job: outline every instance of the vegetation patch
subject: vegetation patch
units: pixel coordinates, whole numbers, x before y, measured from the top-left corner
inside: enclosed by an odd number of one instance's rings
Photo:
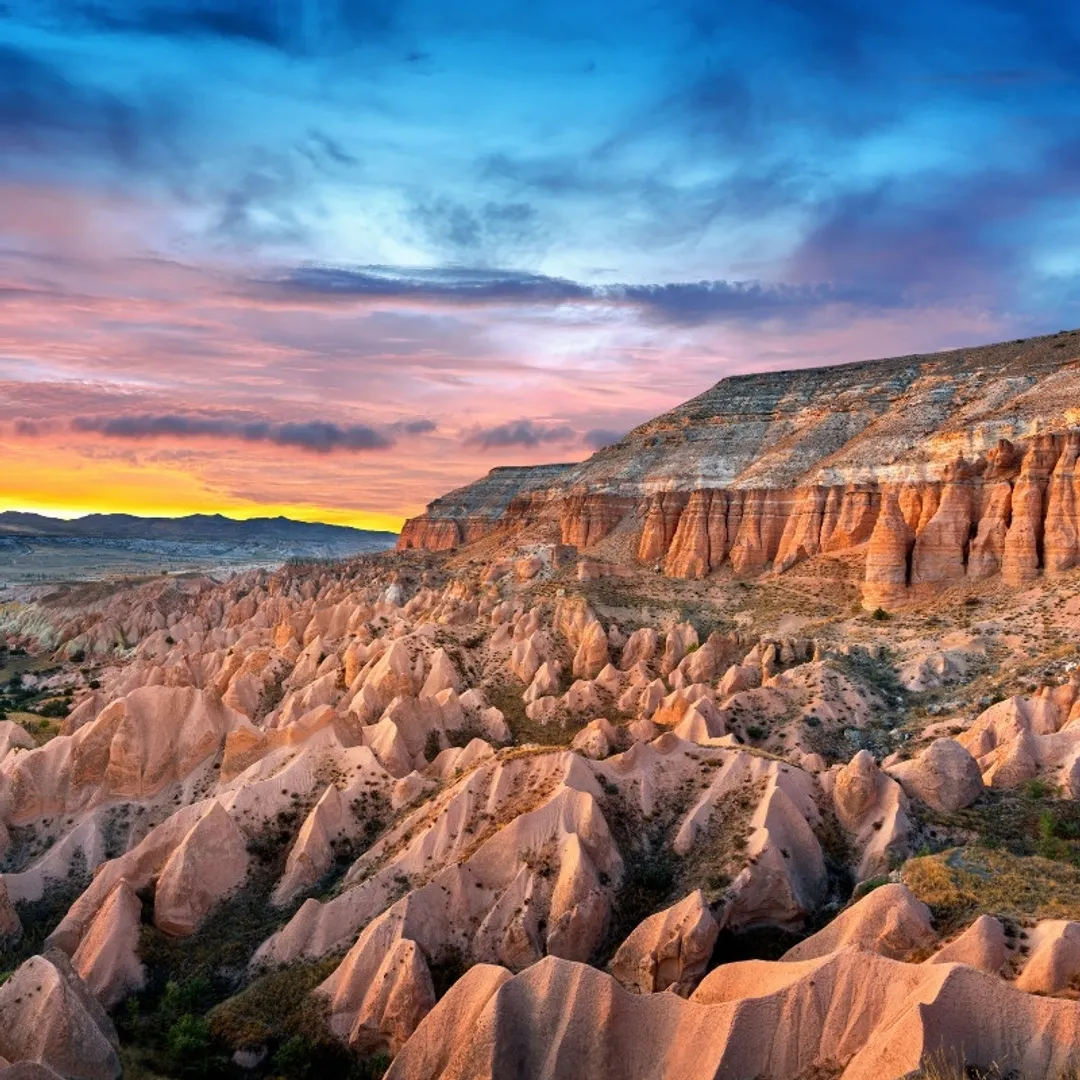
[[[308,999],[312,991],[330,975],[340,961],[339,956],[315,962],[300,962],[260,976],[238,993],[211,1009],[207,1017],[212,1036],[233,1050],[252,1050],[282,1041],[294,1035],[312,1036]]]
[[[1053,797],[1050,787],[1043,780],[1033,780],[1022,787],[1005,791],[991,789],[984,792],[972,806],[952,813],[937,812],[923,806],[919,807],[921,830],[928,853],[972,841],[987,849],[1002,850],[1018,856],[1040,855],[1045,858],[1080,866],[1080,802]]]
[[[85,859],[81,852],[73,858],[71,872],[65,880],[48,882],[41,898],[35,901],[22,901],[14,904],[24,932],[19,941],[0,953],[0,969],[15,969],[25,960],[43,951],[46,939],[57,927],[72,905],[90,883],[91,876],[86,866]]]
[[[988,914],[1013,919],[1080,919],[1080,868],[1038,856],[1018,856],[1005,852],[967,846],[909,860],[903,867],[901,877],[916,896],[930,907],[939,931],[945,937],[964,928],[979,915]]]
[[[280,873],[280,864],[257,868],[243,891],[221,905],[192,937],[180,939],[163,934],[150,923],[150,897],[144,893],[144,921],[138,950],[148,970],[145,990],[128,998],[114,1016],[121,1039],[125,1075],[138,1078],[237,1077],[253,1075],[232,1056],[259,1058],[259,1073],[289,1080],[329,1075],[355,1080],[377,1080],[390,1064],[383,1056],[358,1060],[330,1031],[326,1021],[326,1003],[311,993],[335,968],[340,956],[296,964],[249,979],[249,962],[257,946],[283,923],[292,909],[276,909],[269,904],[269,892]]]
[[[585,720],[567,715],[564,723],[553,722],[545,724],[530,719],[526,714],[526,707],[522,697],[524,688],[518,680],[504,678],[489,682],[482,687],[488,702],[500,710],[517,744],[533,743],[544,746],[568,746],[575,736],[585,725]]]

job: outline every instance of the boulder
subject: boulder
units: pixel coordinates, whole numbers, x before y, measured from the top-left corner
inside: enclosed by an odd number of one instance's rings
[[[23,963],[0,988],[0,1056],[11,1062],[37,1062],[53,1070],[67,1080],[115,1080],[121,1073],[116,1032],[106,1013],[77,975],[65,955],[55,949]]]
[[[420,697],[433,697],[445,690],[451,689],[457,692],[461,690],[461,681],[457,671],[444,649],[439,648],[432,654],[429,673],[420,693]]]
[[[826,927],[786,952],[781,959],[786,962],[797,962],[820,958],[851,945],[894,959],[905,959],[915,952],[929,947],[936,940],[929,908],[917,899],[904,884],[890,883],[874,889],[831,921]]]
[[[90,924],[72,959],[73,967],[104,1008],[111,1009],[130,993],[138,990],[145,984],[146,974],[137,952],[141,925],[141,903],[135,891],[125,879],[120,879],[110,893]]]
[[[574,675],[580,679],[592,679],[609,663],[609,651],[607,635],[602,625],[597,619],[586,626],[582,632],[580,642],[574,657],[572,669]]]
[[[643,662],[647,664],[654,658],[659,646],[659,638],[656,630],[650,627],[643,627],[631,633],[622,651],[620,659],[620,667],[624,670],[628,670],[636,664]]]
[[[916,759],[895,763],[888,770],[909,795],[942,812],[953,812],[971,805],[983,791],[983,780],[977,763],[970,753],[954,739],[943,737],[935,740]]]
[[[932,964],[958,963],[967,965],[988,973],[995,974],[1001,970],[1006,960],[1006,940],[1003,926],[997,918],[983,914],[957,937],[940,949],[925,962]]]
[[[597,760],[605,758],[611,754],[618,741],[618,733],[612,724],[604,718],[596,718],[577,733],[572,742],[571,747],[585,756]]]

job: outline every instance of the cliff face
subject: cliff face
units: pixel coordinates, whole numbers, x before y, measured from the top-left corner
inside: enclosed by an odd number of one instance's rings
[[[554,488],[574,466],[567,464],[546,464],[537,466],[495,468],[479,481],[450,492],[429,504],[424,514],[406,522],[397,542],[397,550],[419,549],[433,551],[450,550],[478,539],[497,530],[532,520],[533,497]],[[547,500],[540,498],[537,505],[543,505]]]
[[[426,514],[408,523],[400,546],[446,549],[501,527],[511,530],[538,520],[557,521],[562,542],[590,548],[627,520],[638,531],[637,558],[675,577],[701,577],[728,564],[736,573],[781,572],[820,553],[866,551],[866,603],[875,605],[958,581],[1001,574],[1012,585],[1080,564],[1080,331],[954,352],[726,379],[695,399],[647,423],[579,465],[503,470],[432,503]]]

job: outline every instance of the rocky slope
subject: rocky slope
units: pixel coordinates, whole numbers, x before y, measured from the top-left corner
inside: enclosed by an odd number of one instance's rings
[[[781,573],[808,559],[854,553],[863,561],[864,600],[869,607],[888,606],[951,585],[1000,575],[1008,584],[1020,585],[1043,573],[1059,573],[1080,563],[1077,458],[1080,447],[1080,331],[940,354],[725,379],[694,400],[639,427],[619,442],[573,468],[501,471],[430,506],[426,514],[406,524],[398,548],[449,549],[497,532],[508,539],[543,539],[661,567],[671,577],[698,578],[730,568],[735,574]]]
[[[1070,1056],[1080,1018],[1080,877],[1069,862],[1079,855],[1080,670],[1068,646],[1080,617],[1080,572],[1042,579],[1020,596],[981,580],[977,615],[933,605],[884,623],[836,602],[836,586],[780,600],[765,587],[748,601],[744,582],[684,583],[652,575],[581,580],[581,563],[534,555],[478,561],[412,553],[234,576],[64,591],[3,612],[8,643],[51,654],[54,664],[22,675],[24,702],[67,701],[58,734],[25,710],[0,723],[0,939],[5,963],[0,1058],[33,1076],[108,1077],[147,1067],[157,1074],[302,1075],[314,1067],[405,1077],[905,1076],[943,1054],[1048,1077],[1080,1064]]]
[[[574,466],[567,464],[552,464],[528,467],[497,467],[479,481],[440,497],[429,504],[425,516],[408,520],[398,541],[399,550],[419,549],[433,551],[451,550],[488,534],[499,527],[505,517],[517,521],[528,517],[535,495],[542,506],[546,501],[546,493],[574,471]]]

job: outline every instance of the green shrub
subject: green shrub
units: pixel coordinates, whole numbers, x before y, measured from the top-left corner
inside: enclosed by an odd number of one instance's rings
[[[45,702],[37,708],[36,712],[40,716],[47,718],[66,718],[70,710],[70,702],[62,698],[54,698]]]
[[[1026,783],[1025,788],[1025,792],[1029,798],[1036,799],[1044,799],[1050,792],[1050,787],[1045,781],[1039,778],[1033,778]]]
[[[186,1015],[202,1012],[211,994],[211,982],[206,976],[197,976],[183,981],[170,981],[166,985],[159,1009],[164,1024],[168,1026],[178,1021]]]
[[[269,1043],[285,1034],[301,1035],[300,1020],[307,996],[336,968],[339,958],[333,957],[328,961],[293,964],[259,977],[243,990],[215,1007],[208,1015],[211,1034],[232,1050],[250,1048]]]
[[[181,1066],[195,1066],[204,1064],[211,1050],[211,1035],[209,1025],[205,1019],[184,1013],[168,1030],[167,1043],[170,1054]]]
[[[890,879],[887,875],[867,879],[858,884],[852,894],[852,900],[853,902],[863,898],[871,892],[880,887],[889,883]]]

